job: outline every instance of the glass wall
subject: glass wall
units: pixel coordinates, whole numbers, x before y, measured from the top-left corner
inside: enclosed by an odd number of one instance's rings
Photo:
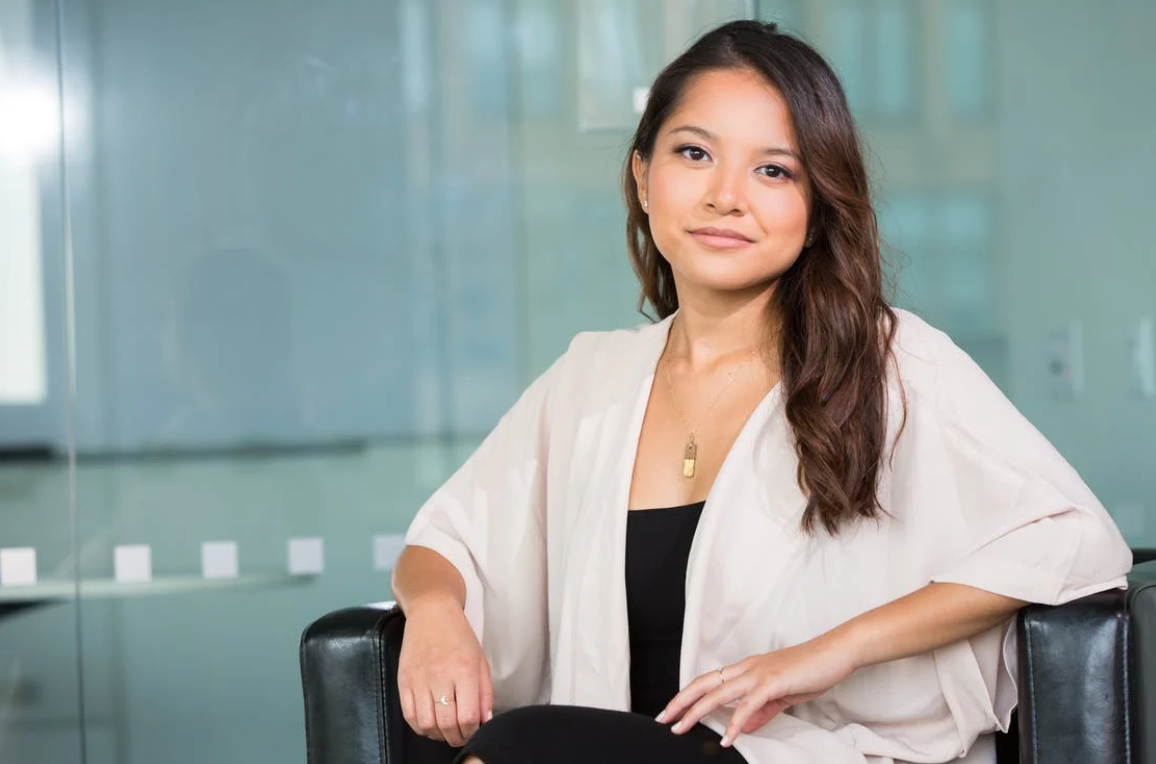
[[[0,762],[78,762],[83,746],[84,711],[80,704],[82,677],[78,651],[79,621],[74,559],[76,533],[71,474],[68,463],[65,256],[65,196],[62,182],[59,48],[55,19],[32,0],[0,0]]]
[[[1156,221],[1144,210],[1156,157],[1149,135],[1156,104],[1146,93],[1156,56],[1143,31],[1156,25],[1156,5],[1142,0],[1100,3],[974,0],[218,0],[0,0],[0,761],[119,764],[294,761],[304,754],[296,638],[311,620],[336,607],[389,599],[389,572],[412,514],[577,331],[638,324],[636,287],[626,259],[618,171],[650,78],[699,32],[728,17],[774,18],[817,45],[840,71],[867,140],[898,301],[953,335],[1084,474],[1136,548],[1156,546],[1156,428],[1153,320],[1156,316]]]

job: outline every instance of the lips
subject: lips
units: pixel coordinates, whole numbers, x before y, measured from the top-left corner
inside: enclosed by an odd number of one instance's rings
[[[733,249],[740,248],[752,243],[752,239],[734,230],[712,227],[706,227],[691,230],[690,234],[703,245],[715,249]]]

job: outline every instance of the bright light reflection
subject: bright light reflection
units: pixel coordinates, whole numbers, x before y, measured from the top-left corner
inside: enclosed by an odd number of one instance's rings
[[[0,82],[0,157],[10,160],[34,161],[50,152],[56,147],[59,136],[58,102],[53,92],[47,88],[29,84],[20,84]]]
[[[47,385],[42,263],[41,257],[39,189],[36,162],[53,151],[59,135],[56,100],[50,90],[29,85],[5,76],[0,58],[0,405],[37,405],[46,401]]]

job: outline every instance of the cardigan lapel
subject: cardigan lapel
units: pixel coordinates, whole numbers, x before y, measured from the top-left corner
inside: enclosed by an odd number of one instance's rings
[[[599,376],[605,388],[592,392],[596,400],[624,402],[598,407],[583,416],[574,445],[574,459],[590,460],[571,486],[567,521],[570,532],[570,549],[583,557],[569,559],[560,627],[558,659],[573,662],[569,672],[559,670],[553,686],[552,702],[622,710],[629,710],[629,632],[625,586],[625,550],[629,493],[638,443],[659,360],[665,348],[672,316],[660,322],[622,335],[622,345],[610,355],[615,359],[614,372]],[[602,480],[584,478],[605,475]]]
[[[807,499],[796,484],[797,458],[784,412],[781,386],[776,386],[754,410],[733,444],[712,487],[690,553],[686,586],[686,606],[679,680],[683,686],[698,675],[769,649],[773,623],[760,623],[769,603],[779,597],[778,585],[810,541],[798,525]]]

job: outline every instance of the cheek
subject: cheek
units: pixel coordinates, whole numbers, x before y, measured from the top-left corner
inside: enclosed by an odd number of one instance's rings
[[[808,221],[808,207],[805,197],[794,188],[788,192],[784,189],[782,193],[771,193],[760,199],[754,212],[765,232],[770,235],[805,235]]]
[[[649,213],[650,231],[662,255],[676,260],[680,258],[680,249],[686,244],[682,240],[682,234],[689,224],[698,221],[701,217],[696,211],[704,192],[695,173],[680,172],[675,168],[655,168],[651,173],[648,193],[650,204]]]
[[[706,174],[682,171],[675,167],[661,165],[652,169],[649,179],[650,184],[649,195],[652,210],[665,217],[683,215],[700,201],[705,190],[702,186],[702,177]]]

